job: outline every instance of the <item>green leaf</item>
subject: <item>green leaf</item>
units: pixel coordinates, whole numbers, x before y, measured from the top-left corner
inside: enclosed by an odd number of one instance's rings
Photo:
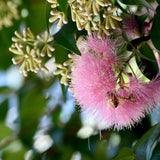
[[[139,140],[135,145],[133,148],[133,152],[134,151],[143,143],[141,142],[145,142],[143,141],[148,138],[154,131],[156,129],[157,125],[154,126],[145,133]]]
[[[133,149],[135,151],[137,158],[138,156],[140,160],[150,160],[152,151],[153,151],[155,143],[159,140],[160,132],[160,123],[152,127],[149,131],[145,133],[142,137],[137,143]]]
[[[122,4],[130,5],[134,5],[145,6],[145,7],[150,9],[154,11],[155,12],[154,8],[145,0],[120,0],[120,2],[124,3]]]
[[[116,2],[116,0],[111,0],[112,4],[115,4]]]
[[[116,156],[116,157],[112,159],[114,160],[135,160],[136,158],[136,156],[132,150],[132,149],[126,147],[122,147],[124,148],[121,148],[119,152]]]
[[[46,27],[49,34],[49,22],[50,14],[51,6],[46,0],[45,9],[45,15]]]
[[[151,160],[159,160],[160,156],[160,142],[158,142],[158,144],[156,146],[153,151]]]
[[[64,12],[66,15],[67,7],[67,3],[68,5],[67,0],[57,0],[57,1],[59,4],[59,6],[62,12]]]
[[[12,142],[6,149],[5,147],[5,149],[2,153],[2,158],[5,160],[12,160],[10,159],[15,160],[23,160],[25,156],[26,151],[27,153],[27,148],[24,147],[26,146],[23,146],[21,142],[17,140],[17,141]]]
[[[19,132],[20,137],[24,144],[31,146],[32,144],[32,139],[37,129],[38,124],[40,116],[41,116],[44,111],[44,107],[46,106],[47,101],[48,100],[44,98],[42,94],[38,88],[34,88],[26,94],[22,99],[21,103],[20,104],[21,108],[20,109],[20,120],[21,124],[20,133]]]
[[[28,4],[27,9],[29,13],[29,15],[25,20],[26,26],[31,28],[34,34],[36,35],[44,31],[44,29],[45,31],[47,26],[46,21],[46,14],[45,16],[46,10],[46,2],[43,0],[43,3],[42,1],[40,2],[41,1],[37,2],[33,2],[33,1]],[[39,15],[42,14],[42,16]]]
[[[8,128],[1,120],[0,125],[0,141],[5,138],[12,135],[12,132],[10,128]]]
[[[61,106],[57,106],[53,112],[52,115],[52,120],[54,124],[54,125],[58,125],[60,118],[59,120],[61,111]]]
[[[63,61],[64,63],[67,59],[68,61],[68,55],[69,51],[64,48],[63,47],[59,45],[55,45],[55,49],[54,53],[55,55],[55,59],[57,63],[63,64]],[[66,95],[65,97],[66,90],[66,87],[62,84],[60,82],[63,97],[63,101],[66,102],[66,97],[65,99]],[[60,80],[62,76],[60,75],[58,76],[59,80]]]
[[[4,101],[0,104],[0,120],[5,120],[7,112],[8,112],[8,99]]]
[[[62,46],[68,50],[75,53],[79,55],[81,55],[81,54],[78,48],[77,47],[74,35],[76,28],[75,23],[74,23],[70,21],[71,22],[67,22],[69,23],[65,25],[64,24],[61,30],[56,34],[55,33],[54,37],[57,45],[58,44]]]
[[[157,75],[158,71],[159,71],[157,62],[153,52],[149,45],[146,43],[144,43],[140,48],[139,50],[142,55],[136,55],[139,56],[140,60],[139,58],[139,61],[137,57],[137,63],[140,68],[142,67],[142,71],[145,76],[150,79],[152,79]]]
[[[157,15],[157,13],[154,17],[153,26],[152,24],[151,33],[150,37],[151,35],[151,40],[154,45],[156,49],[160,50],[160,34],[159,30],[160,22],[160,15]]]
[[[66,61],[68,60],[68,56],[69,52],[68,50],[59,45],[54,45],[55,51],[54,50],[55,60],[56,62],[62,64]]]
[[[4,87],[0,87],[0,94],[9,94],[13,93],[13,89],[9,88],[5,86]]]

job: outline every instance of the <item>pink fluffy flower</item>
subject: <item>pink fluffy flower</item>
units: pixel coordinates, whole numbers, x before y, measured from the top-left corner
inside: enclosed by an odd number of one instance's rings
[[[105,124],[101,130],[112,126],[116,129],[121,129],[124,127],[130,127],[140,120],[146,113],[150,112],[154,105],[159,103],[160,86],[159,88],[160,80],[154,80],[148,83],[143,82],[132,76],[128,77],[128,82],[124,82],[123,77],[119,78],[117,70],[118,67],[122,69],[121,66],[123,66],[119,60],[116,55],[116,47],[115,43],[106,38],[100,39],[96,38],[96,36],[89,36],[88,39],[80,43],[79,46],[82,56],[75,55],[74,62],[72,69],[72,75],[71,84],[73,95],[77,101],[81,105],[83,112],[90,113],[87,115],[93,115],[96,121],[101,124]]]

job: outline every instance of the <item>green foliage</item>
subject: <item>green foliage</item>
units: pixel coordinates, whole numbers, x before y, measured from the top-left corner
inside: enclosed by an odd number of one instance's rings
[[[148,131],[144,134],[136,144],[133,149],[134,150],[135,150],[140,146],[142,142],[146,140],[154,131],[156,129],[157,125],[154,126]]]
[[[157,49],[160,50],[160,34],[159,30],[160,22],[160,15],[155,14],[153,23],[151,31],[151,38],[152,42]]]
[[[61,85],[63,95],[63,99],[56,91],[55,96],[52,90],[53,84],[59,85],[51,73],[45,74],[39,72],[36,78],[35,74],[29,74],[29,78],[25,78],[25,85],[16,90],[12,89],[5,85],[0,87],[0,141],[0,151],[2,154],[0,159],[5,160],[23,160],[25,155],[29,149],[33,153],[29,159],[36,160],[67,160],[73,158],[73,154],[79,153],[82,160],[99,160],[103,159],[112,160],[142,160],[148,157],[152,160],[158,160],[160,152],[160,144],[159,140],[160,132],[159,124],[154,126],[139,139],[139,133],[135,131],[141,131],[145,128],[151,128],[148,124],[150,119],[141,125],[139,129],[136,125],[134,129],[120,131],[116,132],[111,129],[102,130],[102,139],[99,138],[97,126],[92,126],[93,132],[89,138],[77,137],[79,130],[85,125],[82,123],[81,112],[78,110],[72,112],[68,121],[64,122],[62,120],[65,116],[68,118],[69,114],[62,114],[64,111],[62,99],[67,103],[70,99],[67,94],[65,85]],[[0,32],[1,45],[0,46],[0,69],[7,71],[12,65],[11,60],[13,56],[8,49],[11,45],[11,40],[15,30],[19,30],[21,32],[24,26],[31,28],[36,35],[42,33],[46,30],[50,30],[49,18],[50,6],[45,0],[24,0],[19,2],[19,8],[20,19],[14,22],[14,26],[7,28],[3,28]],[[146,43],[150,38],[156,48],[160,51],[160,34],[159,30],[160,22],[160,18],[158,8],[156,13],[153,18],[153,23],[150,35],[145,36],[144,26],[147,18],[149,19],[149,13],[140,16],[136,16],[139,25],[140,37],[130,40],[131,45],[129,50],[134,51],[133,47],[140,50],[135,54],[137,63],[140,69],[144,66],[144,74],[151,79],[158,73],[158,67],[152,48]],[[81,31],[77,30],[76,23],[69,20],[68,24],[64,24],[62,28],[55,34],[57,23],[50,26],[54,29],[50,33],[56,40],[50,45],[53,45],[55,49],[53,55],[57,63],[62,63],[68,60],[68,54],[73,52],[80,56],[81,54],[76,44],[76,39],[80,36],[86,35],[87,32],[83,30]],[[38,152],[34,147],[34,137],[41,133],[51,136],[50,137],[53,141],[53,145],[42,152]],[[123,4],[143,6],[152,10],[153,8],[148,1],[142,0],[120,0]],[[12,129],[11,130],[5,122],[9,110],[16,106],[18,111],[12,114],[19,114],[10,125]],[[60,10],[64,12],[69,19],[67,0],[57,0]],[[115,146],[109,143],[113,133],[115,133],[119,136],[120,142]],[[15,105],[11,103],[11,95],[14,93],[18,97],[18,101]],[[45,122],[46,127],[40,125],[40,120],[43,116],[50,122]],[[20,17],[23,9],[27,10],[29,14],[27,17]],[[138,141],[132,150],[131,148],[135,141]],[[70,108],[69,104],[65,109],[66,110]],[[13,81],[15,81],[14,73],[13,75]],[[115,5],[116,1],[111,0]],[[46,58],[47,63],[50,58]],[[126,13],[129,11],[124,9]],[[87,129],[85,133],[89,133]],[[160,4],[159,0],[156,1]]]
[[[8,109],[8,99],[4,100],[0,105],[0,120],[5,120]]]
[[[160,124],[158,124],[154,126],[148,131],[147,131],[137,143],[134,147],[133,149],[135,152],[137,156],[138,158],[139,156],[138,160],[150,160],[152,155],[152,152],[154,148],[156,143],[158,142],[160,134]]]
[[[152,155],[151,159],[154,160],[159,160],[160,154],[160,142],[158,142],[158,143],[154,149]]]
[[[35,87],[22,98],[22,101],[20,105],[21,106],[20,111],[20,117],[21,121],[20,132],[19,134],[22,140],[26,145],[31,146],[32,144],[32,138],[30,137],[33,137],[37,129],[40,116],[44,113],[44,107],[46,107],[46,103],[47,101],[37,87]]]
[[[134,5],[145,6],[145,7],[150,9],[154,11],[155,12],[154,8],[145,0],[119,0],[123,3],[129,5]]]
[[[115,158],[112,159],[114,160],[135,160],[136,159],[136,155],[134,153],[130,148],[124,147],[125,148],[121,148],[118,154]]]
[[[81,54],[79,50],[76,45],[74,34],[76,28],[75,23],[71,22],[67,23],[69,24],[64,25],[58,33],[54,35],[54,37],[56,41],[56,43],[62,46],[70,51],[75,53],[79,55]]]
[[[12,133],[11,129],[6,126],[4,122],[0,121],[0,126],[1,132],[0,137],[0,141],[5,137],[6,138],[12,135]]]
[[[148,44],[146,43],[142,44],[142,45],[139,50],[142,55],[138,56],[140,55],[137,55],[137,62],[140,68],[142,68],[142,71],[146,77],[147,76],[149,79],[153,79],[153,76],[154,78],[157,74],[159,70],[158,67],[156,59],[154,54],[152,50]]]
[[[67,8],[67,3],[68,5],[67,0],[57,0],[57,1],[59,4],[60,9],[66,14]]]
[[[0,87],[0,94],[7,95],[8,94],[12,94],[10,93],[14,92],[14,90],[8,87],[4,86],[2,87]]]
[[[2,154],[2,158],[5,160],[9,160],[13,159],[20,160],[24,159],[24,156],[27,151],[27,149],[22,145],[20,141],[15,141],[9,145],[3,152]]]

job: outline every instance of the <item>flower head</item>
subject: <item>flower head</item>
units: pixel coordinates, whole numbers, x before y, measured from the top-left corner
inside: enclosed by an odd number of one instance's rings
[[[12,59],[12,60],[14,64],[18,64],[22,67],[20,67],[20,72],[24,74],[24,76],[28,76],[27,72],[30,71],[37,73],[40,70],[44,70],[42,71],[48,72],[48,70],[43,63],[42,58],[43,57],[47,54],[47,56],[51,57],[54,50],[54,48],[49,44],[55,39],[52,39],[54,38],[49,36],[48,32],[46,32],[45,31],[44,36],[39,35],[36,37],[33,33],[30,28],[28,28],[23,30],[23,34],[21,34],[17,31],[15,31],[15,36],[13,37],[12,38],[13,43],[9,49],[12,52],[17,55],[17,56]]]
[[[0,30],[1,30],[3,26],[8,27],[12,26],[13,24],[12,20],[14,19],[18,19],[19,17],[17,7],[17,5],[10,1],[6,2],[0,1]]]
[[[130,127],[140,120],[148,112],[157,104],[160,102],[158,96],[160,93],[159,89],[155,87],[160,83],[160,81],[156,79],[148,83],[136,78],[131,74],[127,74],[124,67],[122,62],[117,55],[116,50],[112,49],[116,48],[116,44],[107,38],[99,39],[94,36],[90,36],[88,39],[80,43],[79,46],[82,55],[80,56],[76,55],[73,61],[72,71],[71,76],[71,88],[74,96],[77,101],[81,106],[83,111],[93,115],[95,119],[98,123],[105,124],[102,129],[114,126],[115,129],[121,129],[124,127]],[[127,80],[125,80],[124,75],[125,75]]]

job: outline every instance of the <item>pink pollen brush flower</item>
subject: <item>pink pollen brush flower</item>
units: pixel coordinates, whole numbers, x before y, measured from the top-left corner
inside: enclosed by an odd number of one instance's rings
[[[156,79],[148,83],[143,82],[139,80],[135,77],[129,77],[129,82],[118,81],[118,77],[116,73],[116,67],[120,67],[121,63],[116,55],[114,48],[116,48],[116,45],[106,38],[100,40],[94,36],[90,36],[87,40],[83,41],[78,45],[81,52],[81,56],[75,55],[74,62],[72,67],[71,80],[71,84],[73,95],[78,103],[81,105],[83,111],[92,115],[99,124],[106,124],[98,129],[105,129],[111,127],[119,130],[125,127],[129,128],[140,121],[141,118],[145,116],[145,113],[149,113],[155,105],[155,104],[159,104],[160,87],[155,87],[160,85],[160,81]]]

